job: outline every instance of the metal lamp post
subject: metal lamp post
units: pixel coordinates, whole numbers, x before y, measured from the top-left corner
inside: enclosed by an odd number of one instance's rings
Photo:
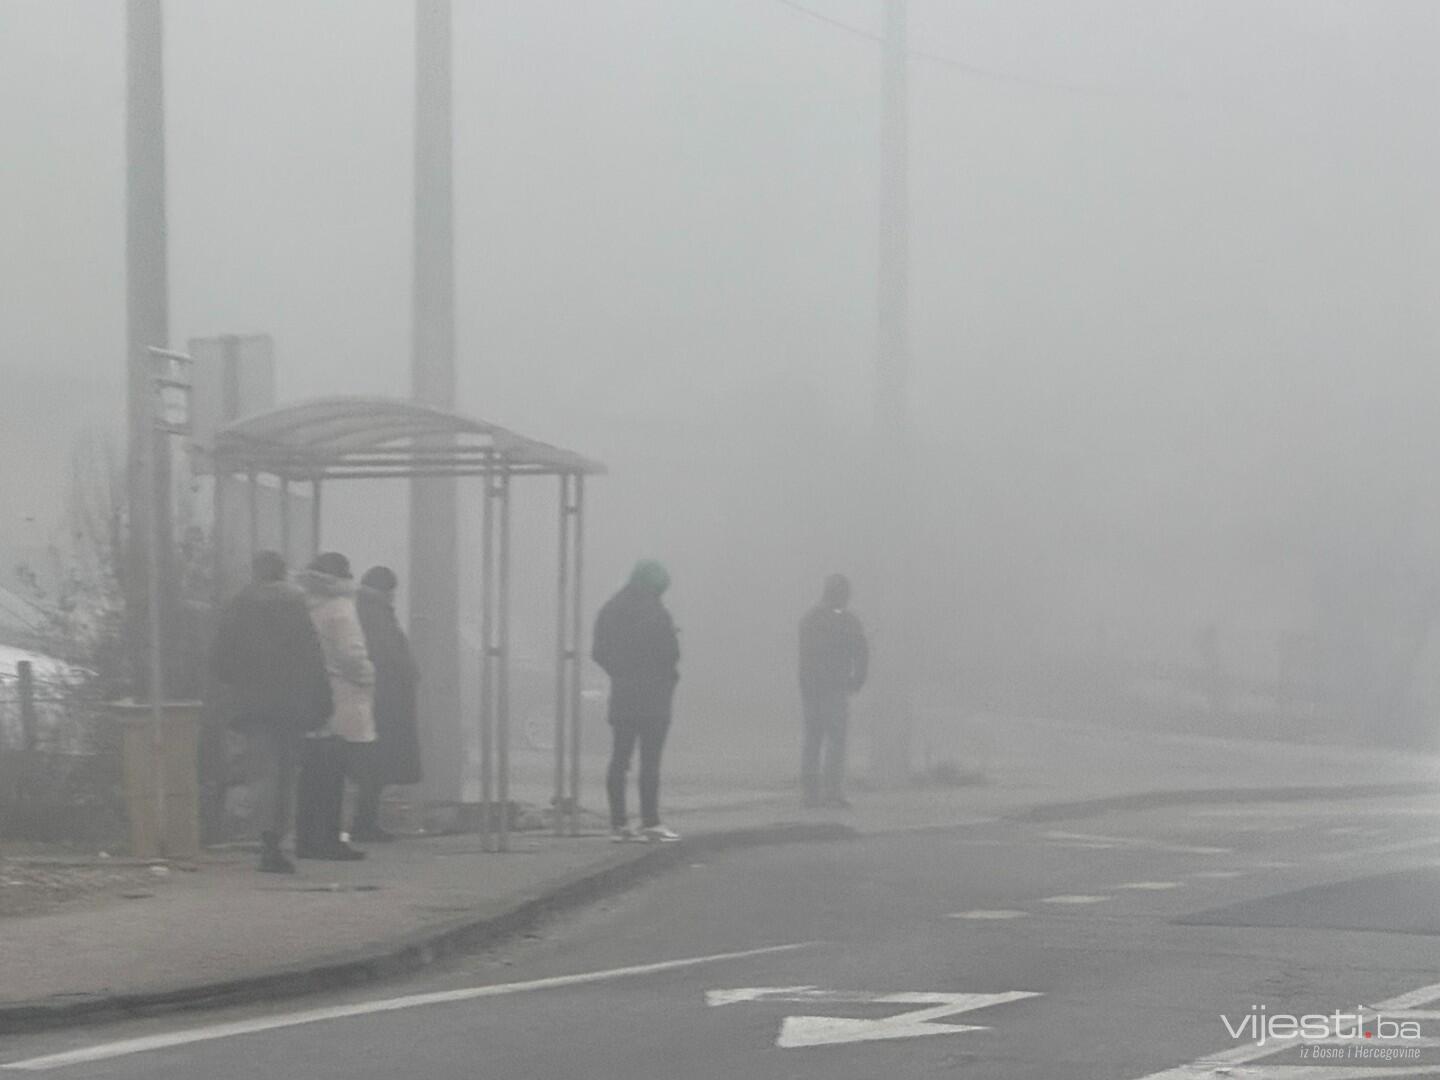
[[[149,695],[152,712],[156,785],[155,825],[160,854],[166,854],[166,825],[165,711],[163,586],[161,580],[160,523],[169,517],[160,513],[161,500],[168,501],[170,437],[189,433],[191,379],[189,355],[149,346],[151,392],[147,397],[150,415],[147,474],[150,484],[150,496],[147,500],[147,617],[149,637]]]

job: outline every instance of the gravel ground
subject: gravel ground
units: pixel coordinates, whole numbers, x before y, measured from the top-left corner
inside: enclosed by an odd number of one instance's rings
[[[148,898],[167,885],[173,872],[167,867],[121,863],[106,866],[106,860],[84,861],[6,857],[0,854],[0,918],[42,914],[62,906],[68,907],[95,901],[137,900]]]

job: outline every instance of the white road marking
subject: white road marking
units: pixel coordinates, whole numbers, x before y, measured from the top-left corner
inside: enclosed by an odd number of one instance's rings
[[[0,1069],[41,1071],[270,1030],[384,1012],[600,982],[637,975],[651,974],[711,963],[788,952],[820,944],[816,942],[805,942],[665,961],[548,978],[410,995],[395,998],[308,1010],[283,1016],[258,1018],[129,1039],[0,1065]]]
[[[1322,820],[1340,817],[1351,819],[1365,817],[1423,817],[1440,815],[1440,806],[1433,805],[1429,806],[1361,805],[1355,802],[1340,809],[1328,807],[1317,811],[1312,805],[1269,804],[1259,808],[1244,806],[1212,808],[1197,808],[1190,812],[1191,817],[1257,817],[1266,820],[1282,817],[1299,817]]]
[[[1163,891],[1177,889],[1183,886],[1180,882],[1166,881],[1137,881],[1120,884],[1115,887],[1119,889],[1145,891]]]
[[[1414,1066],[1292,1066],[1266,1065],[1250,1066],[1250,1063],[1291,1050],[1302,1044],[1294,1039],[1262,1046],[1246,1043],[1171,1069],[1149,1074],[1139,1080],[1198,1080],[1202,1077],[1242,1076],[1247,1080],[1368,1080],[1375,1077],[1400,1076],[1435,1076],[1440,1068],[1433,1064]],[[1397,1019],[1407,1018],[1402,1013],[1440,1000],[1440,983],[1428,985],[1387,999],[1367,1008]],[[1434,1046],[1440,1039],[1405,1040],[1405,1046]],[[1303,1045],[1339,1045],[1346,1041],[1336,1039],[1308,1041]],[[1249,1066],[1239,1070],[1234,1066]]]
[[[1246,872],[1237,870],[1217,870],[1213,871],[1203,871],[1194,873],[1188,876],[1197,878],[1214,879],[1232,879],[1244,876]]]
[[[1372,858],[1377,855],[1399,853],[1432,847],[1440,844],[1440,838],[1431,837],[1407,841],[1402,841],[1384,845],[1378,845],[1322,854],[1315,857],[1315,861],[1335,861],[1358,857]]]
[[[1045,840],[1077,840],[1089,842],[1089,844],[1139,844],[1139,841],[1132,837],[1101,837],[1093,832],[1062,832],[1058,829],[1050,829],[1045,835]]]
[[[947,918],[971,920],[1006,920],[1022,918],[1028,915],[1026,911],[1004,909],[990,910],[980,909],[949,914]]]
[[[1207,845],[1194,845],[1174,844],[1142,837],[1121,837],[1054,830],[1043,833],[1045,839],[1066,846],[1093,847],[1119,847],[1140,848],[1169,853],[1212,855],[1231,854],[1233,849]]]
[[[996,1005],[1041,996],[1033,992],[1020,991],[986,994],[972,993],[829,991],[808,987],[763,987],[708,991],[707,1005],[718,1006],[740,1003],[787,1002],[857,1005],[919,1004],[927,1007],[880,1019],[862,1019],[808,1015],[785,1017],[775,1043],[783,1049],[989,1030],[986,1026],[935,1023],[940,1019]]]
[[[1082,905],[1099,903],[1109,900],[1111,896],[1101,895],[1071,894],[1064,894],[1043,898],[1040,902],[1049,904],[1064,905]]]
[[[1263,1065],[1234,1068],[1255,1058],[1237,1058],[1228,1064],[1220,1062],[1219,1058],[1203,1059],[1183,1067],[1149,1075],[1140,1080],[1198,1080],[1203,1077],[1233,1077],[1245,1080],[1368,1080],[1372,1078],[1402,1076],[1434,1077],[1438,1071],[1435,1065],[1388,1067],[1363,1066]],[[1272,1054],[1278,1051],[1266,1049],[1265,1054]]]
[[[1052,846],[1070,849],[1089,850],[1114,850],[1123,845],[1112,843],[1077,841],[1064,841],[1052,840],[1047,842]]]
[[[1434,983],[1390,998],[1371,1006],[1374,1010],[1388,1013],[1394,1010],[1409,1009],[1431,1004],[1440,999],[1440,983]]]

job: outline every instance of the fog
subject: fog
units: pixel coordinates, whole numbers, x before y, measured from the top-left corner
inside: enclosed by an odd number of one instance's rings
[[[1435,301],[1440,11],[1429,2],[913,2],[911,16],[912,413],[915,420],[920,697],[931,707],[1123,710],[1141,680],[1182,723],[1276,732],[1283,637],[1299,639],[1313,669],[1343,640],[1357,669],[1330,697],[1424,698],[1419,650],[1440,565]],[[880,5],[870,0],[811,0],[813,16],[776,0],[532,0],[454,6],[459,409],[605,460],[611,473],[592,485],[591,611],[642,554],[664,559],[676,579],[670,602],[684,634],[686,739],[792,728],[794,623],[832,569],[851,571],[862,618],[878,605],[865,549],[875,305]],[[276,340],[281,400],[333,393],[408,393],[411,266],[412,5],[394,0],[210,0],[165,7],[172,344],[216,333],[268,332]],[[12,559],[63,528],[66,452],[84,427],[123,425],[124,309],[123,4],[9,0],[0,9],[0,237],[0,414],[7,465],[0,473],[0,551]],[[357,562],[404,564],[404,493],[341,498],[326,531]],[[1262,704],[1190,702],[1211,625],[1226,679]],[[544,650],[552,599],[523,580],[519,635]]]

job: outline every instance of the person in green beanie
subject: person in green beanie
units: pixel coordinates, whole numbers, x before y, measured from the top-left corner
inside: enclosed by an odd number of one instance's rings
[[[601,608],[594,628],[592,657],[612,680],[608,717],[613,737],[612,754],[606,778],[613,840],[677,841],[679,836],[660,822],[658,803],[660,758],[671,721],[673,695],[678,679],[679,646],[673,621],[661,598],[670,585],[670,574],[660,562],[646,559],[636,563],[628,582]],[[642,828],[638,834],[629,827],[626,809],[627,774],[637,743],[640,749],[639,786]]]

